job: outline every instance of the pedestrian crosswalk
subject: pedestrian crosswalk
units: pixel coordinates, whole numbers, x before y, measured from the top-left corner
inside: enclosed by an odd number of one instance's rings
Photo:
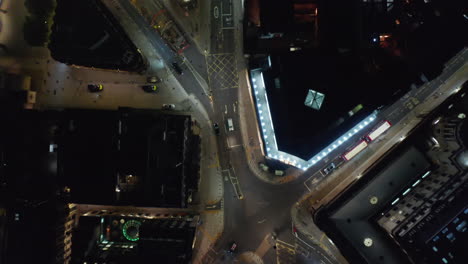
[[[277,260],[277,264],[292,264],[296,263],[296,246],[280,240],[278,239],[275,244],[276,250]]]

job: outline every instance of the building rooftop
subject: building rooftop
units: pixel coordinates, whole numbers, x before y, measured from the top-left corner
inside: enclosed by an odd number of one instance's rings
[[[58,1],[54,16],[54,23],[50,39],[49,48],[54,59],[63,63],[91,67],[110,69],[117,69],[138,72],[142,71],[147,68],[146,62],[131,40],[127,36],[119,22],[114,18],[112,14],[101,1],[92,0],[80,1],[75,1],[66,0],[62,1]]]
[[[196,191],[199,174],[199,139],[192,135],[190,116],[176,115],[167,115],[160,111],[123,108],[117,111],[71,109],[60,111],[23,111],[11,116],[12,120],[6,122],[11,125],[1,133],[5,139],[1,147],[4,161],[8,166],[2,168],[3,176],[17,196],[41,199],[54,195],[55,191],[69,188],[69,198],[75,203],[147,206],[156,207],[186,207],[189,191]]]
[[[467,148],[466,150],[468,124],[465,120],[465,115],[460,114],[468,111],[468,99],[464,96],[466,88],[445,103],[416,131],[382,160],[376,164],[356,183],[342,193],[333,201],[315,213],[315,220],[340,249],[345,257],[352,263],[462,263],[467,256],[461,248],[468,242],[467,230],[468,212],[467,196],[468,192],[468,168],[465,163]]]
[[[97,261],[115,263],[149,263],[151,259],[163,263],[186,264],[191,260],[192,248],[196,225],[198,218],[187,217],[150,219],[143,217],[135,217],[116,215],[103,215],[99,216],[81,216],[77,226],[73,233],[72,261],[79,262],[88,262],[93,263]]]
[[[58,143],[59,178],[63,178],[63,184],[71,188],[71,198],[73,202],[95,204],[112,204],[165,207],[186,207],[188,178],[197,176],[196,172],[190,170],[191,160],[187,159],[191,146],[191,120],[189,116],[173,115],[167,115],[156,111],[127,109],[121,109],[117,111],[67,110],[61,122]]]
[[[406,1],[395,3],[391,1],[341,1],[335,2],[317,1],[318,45],[304,46],[287,39],[287,34],[264,34],[260,31],[267,27],[267,20],[261,18],[260,29],[256,26],[248,26],[246,32],[246,53],[250,53],[251,81],[252,93],[257,101],[262,101],[257,109],[259,124],[270,139],[264,141],[266,153],[271,154],[270,158],[284,160],[286,164],[294,163],[282,157],[291,156],[291,161],[298,161],[292,166],[310,167],[317,159],[320,152],[332,147],[340,136],[346,135],[355,125],[369,117],[376,109],[394,102],[410,89],[415,89],[433,79],[441,73],[444,63],[464,47],[467,42],[467,35],[458,33],[466,30],[468,26],[461,7],[463,0],[455,0],[454,4],[438,1]],[[327,95],[319,112],[304,105],[304,98],[310,89]],[[252,1],[248,15],[252,18],[254,13],[267,15],[269,11],[262,9],[264,1]],[[315,1],[289,1],[285,0],[278,4],[293,4],[295,8],[304,3],[311,3]],[[270,42],[271,46],[251,40],[259,35],[260,40]],[[279,21],[285,25],[292,21],[279,19],[273,15],[275,19],[273,25]],[[271,67],[265,67],[263,61],[262,55],[270,62]],[[254,90],[264,86],[267,95],[262,95],[263,89]],[[287,48],[279,49],[282,43]],[[259,22],[254,18],[253,23]],[[274,142],[267,142],[274,138]],[[457,30],[446,30],[452,28]]]

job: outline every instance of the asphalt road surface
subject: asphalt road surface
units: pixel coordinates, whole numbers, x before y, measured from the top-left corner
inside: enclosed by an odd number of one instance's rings
[[[321,175],[317,172],[326,165],[328,161],[321,161],[307,171],[299,180],[283,185],[271,185],[260,180],[249,170],[241,137],[237,105],[238,101],[238,74],[236,70],[237,60],[235,51],[236,25],[242,15],[235,13],[230,0],[213,0],[211,6],[211,49],[208,55],[200,54],[194,46],[185,52],[186,60],[174,53],[149,26],[131,4],[125,0],[118,0],[129,15],[149,37],[150,43],[158,52],[169,67],[172,62],[177,62],[184,70],[184,75],[174,74],[183,87],[199,99],[207,111],[211,121],[220,125],[221,134],[217,137],[218,149],[221,170],[226,177],[224,202],[225,218],[224,233],[213,248],[218,252],[216,263],[228,263],[234,259],[226,252],[232,241],[238,242],[238,252],[256,251],[265,239],[274,232],[281,243],[295,245],[299,250],[295,251],[300,257],[292,256],[289,263],[336,263],[333,259],[325,256],[321,248],[307,248],[307,245],[298,245],[291,231],[291,208],[298,198],[308,191],[303,181],[314,175]],[[395,104],[389,107],[379,114],[379,119],[387,119],[396,124],[408,115],[414,106],[432,96],[440,83],[436,81],[431,84],[415,90]],[[262,244],[270,248],[262,250],[264,263],[276,263],[278,256],[287,258],[287,246],[274,248],[267,243]],[[200,83],[193,71],[199,72],[201,77],[209,82],[209,91]],[[232,118],[234,125],[234,131],[227,131],[226,126],[227,118]],[[243,199],[239,199],[239,193],[234,188],[233,181],[239,184]],[[447,78],[455,71],[456,67],[453,67],[439,79]],[[354,143],[351,139],[345,148]]]

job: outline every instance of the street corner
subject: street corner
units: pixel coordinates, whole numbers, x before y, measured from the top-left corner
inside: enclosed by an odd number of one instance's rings
[[[298,177],[299,179],[300,174],[295,171],[292,172],[287,174],[283,176],[275,178],[275,179],[278,183],[279,184],[283,184],[288,183],[297,179]]]
[[[260,156],[255,154],[253,150],[249,152],[245,152],[248,158],[249,163],[249,167],[252,173],[255,175],[261,180],[268,183],[278,185],[288,183],[297,179],[302,175],[302,171],[294,168],[285,170],[273,170],[263,162],[258,162],[261,160],[265,160]],[[247,145],[245,149],[249,148]]]

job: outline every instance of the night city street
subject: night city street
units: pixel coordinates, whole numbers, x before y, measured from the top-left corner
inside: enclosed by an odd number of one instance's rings
[[[0,134],[0,263],[193,263],[197,264],[238,263],[254,264],[423,263],[464,263],[467,256],[462,246],[468,244],[467,220],[468,163],[466,109],[468,86],[468,6],[464,1],[416,0],[355,1],[281,0],[0,0],[0,105],[2,127]]]

